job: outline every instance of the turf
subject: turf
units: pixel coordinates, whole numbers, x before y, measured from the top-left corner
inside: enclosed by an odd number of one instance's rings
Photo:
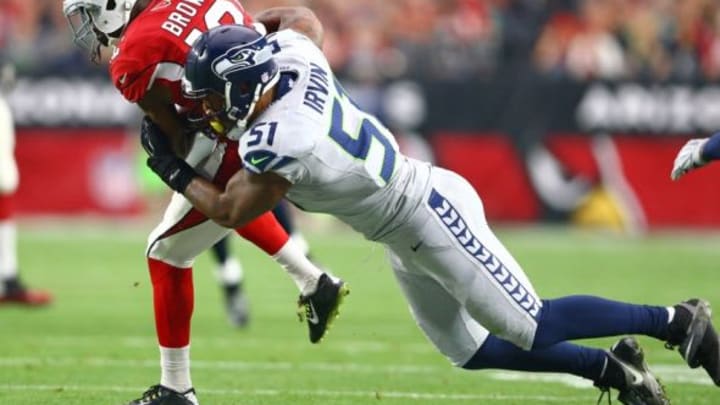
[[[274,263],[238,238],[233,249],[242,257],[252,308],[251,326],[246,330],[233,330],[226,321],[221,304],[221,296],[212,274],[213,266],[207,254],[198,260],[195,272],[196,304],[193,331],[193,380],[203,405],[308,404],[526,404],[530,403],[595,404],[598,393],[582,380],[555,375],[464,371],[453,369],[427,342],[413,322],[384,257],[383,249],[349,233],[309,235],[315,255],[323,264],[348,281],[352,291],[333,330],[320,345],[309,344],[304,325],[298,323],[295,313],[296,290],[293,284]],[[57,300],[50,308],[34,310],[14,307],[0,308],[0,405],[75,404],[79,405],[122,404],[159,380],[158,364],[151,309],[151,291],[144,263],[144,230],[97,226],[51,228],[21,227],[19,246],[24,277],[34,285],[50,288]],[[595,294],[627,301],[668,304],[699,295],[720,306],[720,290],[717,286],[720,237],[716,235],[664,234],[640,239],[557,229],[503,229],[498,233],[525,269],[540,294],[547,298],[570,294]],[[650,362],[664,380],[674,402],[684,405],[720,403],[720,392],[701,371],[687,369],[679,356],[652,339],[641,339]],[[605,347],[613,342],[612,338],[586,342]]]

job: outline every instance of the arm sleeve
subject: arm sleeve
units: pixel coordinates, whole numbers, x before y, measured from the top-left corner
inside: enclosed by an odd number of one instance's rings
[[[703,147],[702,153],[701,154],[702,158],[706,161],[716,160],[720,160],[720,131],[711,136],[708,140]]]

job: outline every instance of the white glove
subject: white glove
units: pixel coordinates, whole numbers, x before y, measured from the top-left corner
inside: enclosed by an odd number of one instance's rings
[[[689,171],[706,165],[708,162],[701,157],[703,147],[708,140],[708,138],[704,138],[702,139],[693,139],[688,141],[679,151],[674,161],[674,165],[671,174],[672,181],[678,179]]]

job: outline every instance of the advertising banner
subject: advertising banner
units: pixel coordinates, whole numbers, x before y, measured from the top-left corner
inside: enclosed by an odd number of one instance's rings
[[[20,214],[89,214],[112,215],[134,215],[142,212],[143,202],[140,197],[135,162],[138,141],[121,129],[42,129],[20,129],[17,134],[16,159],[20,175],[20,183],[17,194],[17,209]]]

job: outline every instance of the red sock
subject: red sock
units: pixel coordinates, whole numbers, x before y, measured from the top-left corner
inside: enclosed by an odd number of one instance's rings
[[[276,219],[272,212],[266,212],[242,228],[236,229],[236,231],[239,235],[248,240],[263,250],[268,254],[272,256],[276,253],[287,243],[289,236]]]
[[[14,204],[14,193],[8,194],[0,194],[0,221],[7,220],[13,216]]]
[[[190,326],[194,303],[194,294],[192,274],[192,268],[178,268],[154,259],[148,258],[148,263],[153,289],[153,297],[156,329],[159,345],[168,348],[179,348],[187,346],[190,340]]]

